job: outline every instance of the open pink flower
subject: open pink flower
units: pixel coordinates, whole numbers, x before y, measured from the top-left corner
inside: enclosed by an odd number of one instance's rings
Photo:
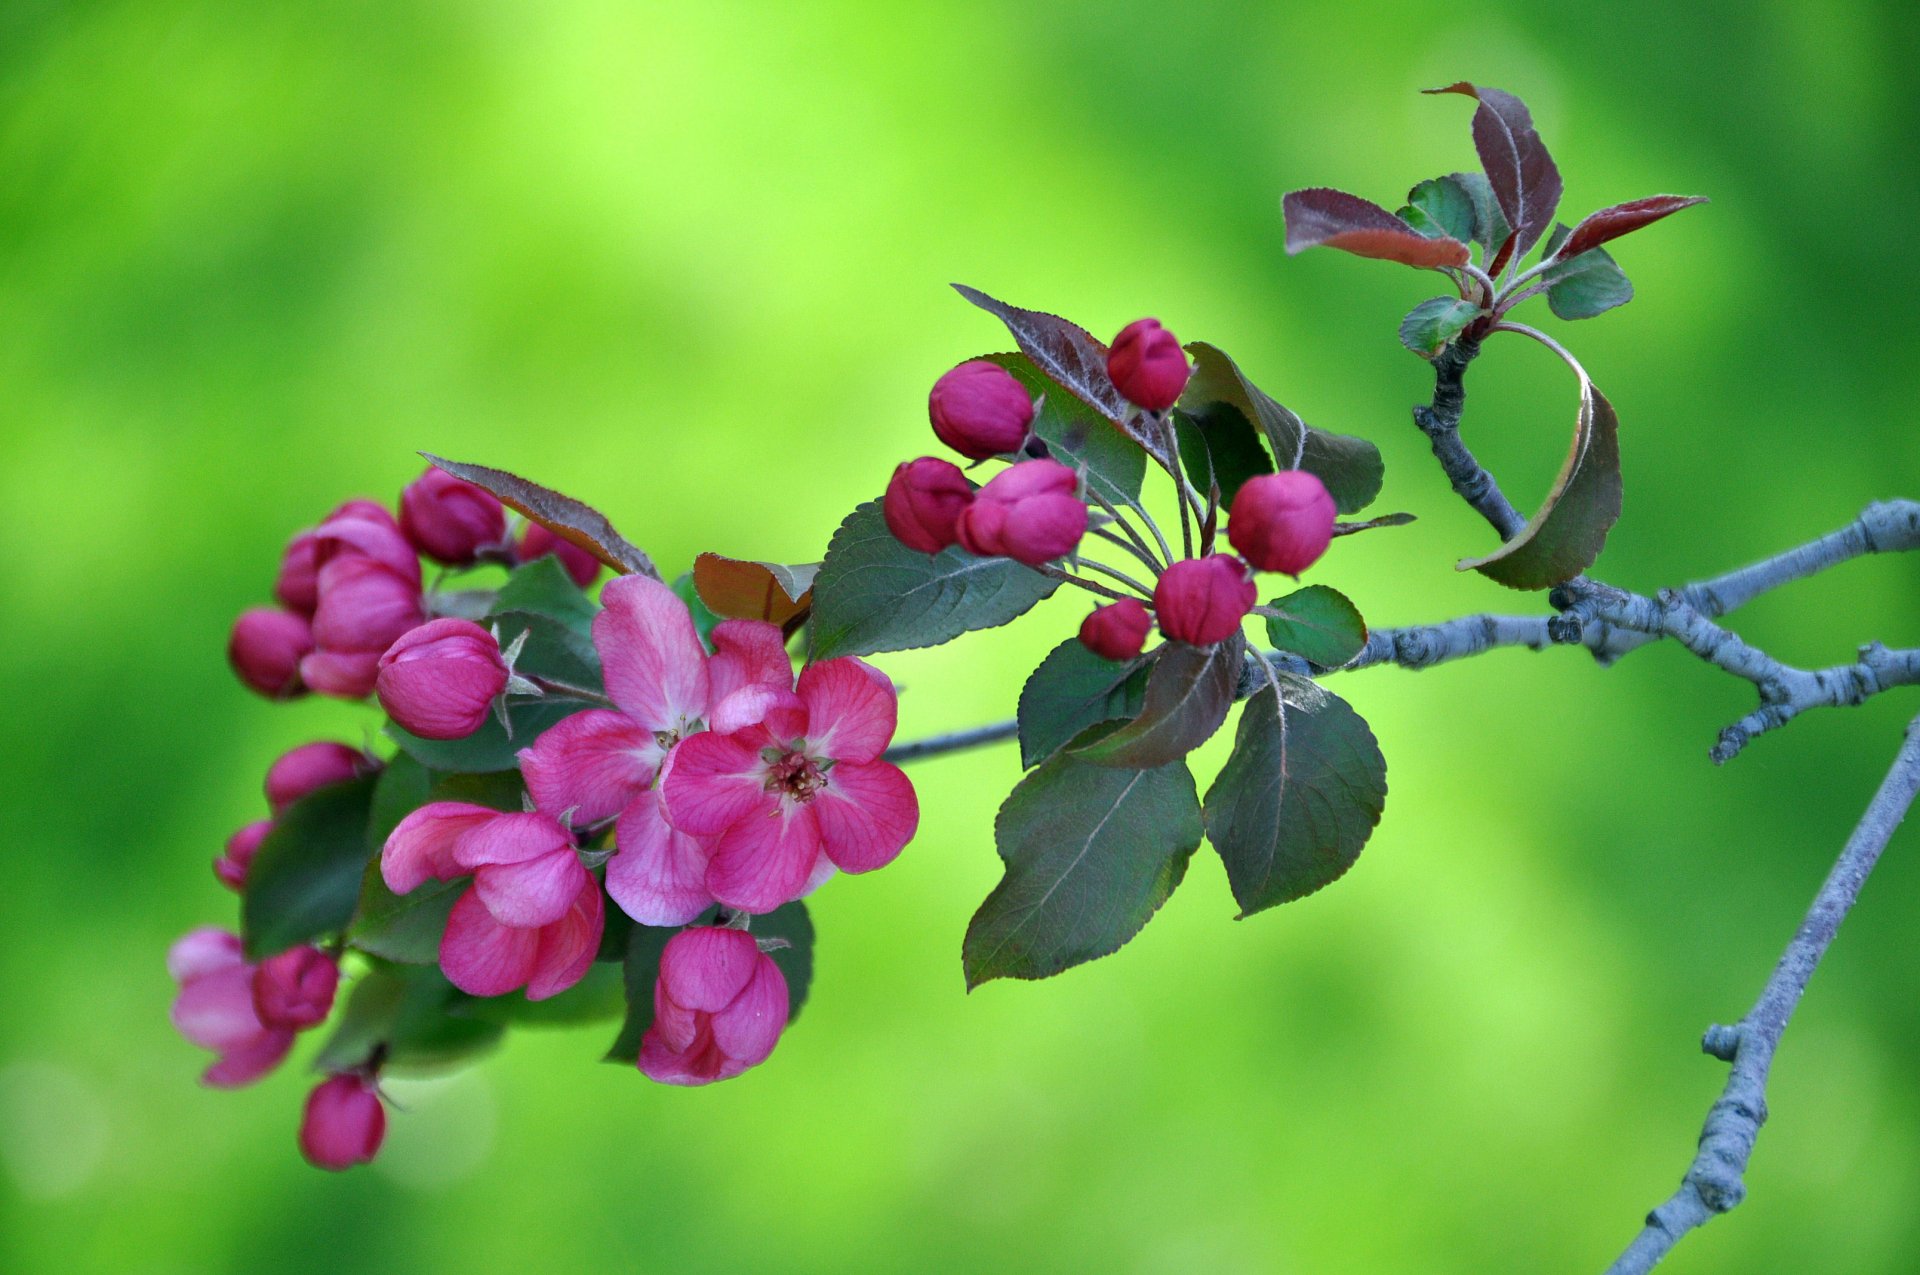
[[[756,721],[791,684],[791,664],[778,626],[754,621],[727,620],[713,629],[714,656],[706,656],[686,604],[667,587],[643,576],[625,576],[606,585],[592,633],[615,709],[580,712],[560,721],[519,754],[521,769],[537,807],[585,826],[616,817],[616,853],[607,866],[607,890],[626,913],[646,925],[677,925],[691,921],[715,901],[705,884],[708,854],[700,840],[675,828],[662,815],[653,782],[674,747],[704,728],[736,729]]]
[[[734,1077],[769,1057],[789,1017],[789,994],[785,979],[774,960],[761,952],[750,933],[726,928],[692,927],[673,936],[664,949],[654,995],[655,1018],[642,1038],[638,1067],[653,1080],[671,1084],[696,1085]]]
[[[466,802],[434,802],[416,809],[398,824],[382,849],[382,878],[396,894],[407,894],[428,879],[451,880],[471,874],[473,885],[454,905],[440,943],[440,968],[456,987],[475,996],[498,996],[525,986],[529,1000],[545,999],[569,988],[586,975],[599,946],[605,915],[599,885],[580,861],[572,834],[553,817],[538,813],[504,813]]]
[[[897,694],[888,678],[861,660],[842,658],[811,665],[800,674],[796,692],[784,692],[751,723],[729,730],[716,720],[715,729],[686,739],[674,751],[660,779],[667,821],[682,832],[711,840],[712,853],[704,881],[713,898],[731,909],[763,914],[805,893],[833,868],[857,873],[879,868],[895,858],[917,828],[917,798],[902,770],[880,759],[896,728]]]
[[[187,1040],[220,1056],[203,1074],[203,1083],[224,1088],[243,1086],[269,1073],[289,1053],[295,1034],[292,1030],[266,1027],[256,1013],[253,990],[255,966],[245,962],[239,936],[213,927],[191,931],[174,944],[167,955],[167,968],[181,989],[170,1011],[173,1024]]]

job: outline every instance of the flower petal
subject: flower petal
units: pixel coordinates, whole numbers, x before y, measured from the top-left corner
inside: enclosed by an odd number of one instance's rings
[[[288,1030],[266,1030],[244,1045],[227,1052],[202,1073],[202,1083],[219,1088],[234,1088],[248,1084],[262,1077],[275,1068],[291,1050],[296,1033]]]
[[[703,1021],[707,1016],[673,1003],[657,979],[653,991],[654,1015],[651,1032],[657,1032],[665,1045],[673,1052],[682,1052],[690,1047],[702,1029]]]
[[[657,792],[640,792],[620,815],[616,828],[617,851],[606,863],[606,890],[629,917],[646,926],[671,926],[689,924],[714,902],[704,886],[709,854],[701,840],[666,823]]]
[[[809,712],[809,752],[843,761],[870,762],[878,758],[892,738],[897,722],[897,694],[891,680],[870,665],[849,656],[810,665],[799,675],[798,692]]]
[[[602,590],[603,609],[593,622],[593,642],[602,659],[607,691],[616,704],[645,727],[680,732],[706,715],[709,703],[709,681],[706,657],[686,604],[665,585],[642,575],[626,575],[612,581]]]
[[[485,866],[524,863],[563,850],[571,853],[575,847],[573,836],[551,815],[539,812],[496,812],[490,820],[467,833],[453,846],[452,855],[456,863],[469,870]]]
[[[784,636],[779,626],[764,621],[732,619],[716,624],[711,635],[714,653],[708,664],[712,699],[716,704],[727,696],[746,687],[755,686],[779,690],[792,690],[794,681],[792,663],[786,649]]]
[[[638,1059],[639,1069],[651,1079],[661,1083],[681,1085],[701,1085],[733,1077],[745,1070],[745,1065],[730,1058],[714,1044],[710,1022],[701,1021],[694,1037],[683,1049],[675,1050],[666,1041],[657,1023],[643,1036]],[[709,1016],[699,1015],[700,1020],[706,1020]]]
[[[723,734],[731,734],[764,724],[774,729],[781,740],[799,737],[806,729],[804,706],[792,689],[762,685],[748,685],[735,690],[723,697],[717,697],[709,719],[710,730]]]
[[[239,935],[213,927],[201,927],[186,933],[170,947],[166,959],[167,971],[176,982],[183,984],[226,967],[244,963]]]
[[[447,979],[461,990],[476,996],[499,996],[523,986],[531,977],[539,945],[541,931],[505,926],[496,921],[475,890],[468,890],[453,906],[440,945],[440,966]]]
[[[870,871],[891,862],[916,832],[919,814],[916,793],[904,772],[888,762],[840,763],[827,772],[827,784],[812,801],[826,855],[840,868],[851,873]]]
[[[801,895],[813,872],[822,842],[811,806],[777,802],[772,810],[739,820],[716,840],[706,882],[715,899],[730,908],[756,914],[768,912]]]
[[[381,873],[387,887],[398,895],[406,895],[428,879],[446,881],[465,874],[466,869],[453,858],[454,847],[466,834],[500,816],[497,810],[465,802],[432,802],[407,814],[389,835],[381,853]]]
[[[244,964],[233,964],[190,980],[175,998],[170,1013],[172,1024],[187,1040],[199,1047],[223,1053],[249,1045],[266,1030],[256,1014],[252,992],[252,970]]]
[[[757,751],[739,738],[708,731],[683,740],[672,749],[661,774],[659,787],[667,819],[679,830],[702,836],[717,834],[741,818],[770,810],[776,800],[764,790],[763,763]]]
[[[580,892],[568,913],[559,921],[539,931],[539,944],[526,994],[530,1001],[542,1000],[571,988],[587,974],[597,954],[604,928],[604,906],[600,890],[596,886]]]
[[[785,977],[771,958],[756,951],[753,975],[744,991],[728,1006],[714,1015],[711,1026],[715,1042],[724,1053],[745,1066],[753,1066],[763,1061],[772,1052],[788,1020],[789,996]]]
[[[753,976],[760,953],[755,939],[747,931],[711,926],[685,928],[669,940],[661,956],[658,986],[671,1002],[686,1009],[711,1013],[725,1008],[745,990]]]
[[[565,917],[582,891],[593,888],[592,879],[572,848],[557,850],[520,863],[484,865],[475,872],[474,889],[496,921],[521,928],[538,928],[551,925]]]
[[[540,810],[557,816],[571,808],[576,825],[590,825],[618,814],[633,797],[651,782],[664,756],[654,732],[622,713],[608,710],[593,710],[569,715],[543,733],[517,756],[529,792]]]

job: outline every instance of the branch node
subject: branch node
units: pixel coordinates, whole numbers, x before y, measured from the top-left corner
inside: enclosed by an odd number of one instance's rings
[[[1731,1026],[1716,1024],[1709,1027],[1702,1037],[1701,1048],[1705,1053],[1726,1062],[1734,1062],[1740,1040],[1740,1029],[1738,1025]]]

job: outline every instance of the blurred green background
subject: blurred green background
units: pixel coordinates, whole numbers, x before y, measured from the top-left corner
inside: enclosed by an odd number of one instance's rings
[[[299,1065],[239,1094],[197,1088],[202,1057],[168,1028],[164,946],[187,927],[234,917],[207,866],[229,829],[258,815],[266,762],[309,737],[361,738],[374,712],[317,700],[271,709],[234,683],[221,653],[232,615],[266,598],[281,543],[348,494],[394,495],[427,449],[520,470],[594,501],[675,570],[701,550],[805,561],[899,458],[929,450],[924,392],[941,369],[1006,340],[944,287],[956,278],[1109,332],[1142,313],[1218,345],[1312,421],[1376,439],[1389,462],[1382,508],[1416,511],[1417,526],[1344,541],[1316,573],[1388,625],[1537,603],[1451,569],[1492,542],[1445,488],[1406,416],[1429,382],[1393,327],[1438,281],[1329,252],[1284,259],[1277,198],[1297,185],[1338,184],[1392,204],[1411,182],[1471,163],[1467,103],[1414,90],[1466,77],[1524,93],[1567,178],[1567,213],[1664,190],[1716,201],[1616,246],[1641,298],[1581,326],[1536,319],[1575,346],[1623,416],[1630,499],[1599,572],[1642,590],[1712,572],[1843,523],[1871,498],[1920,492],[1909,231],[1920,188],[1912,5],[1623,2],[1605,6],[1011,4],[9,2],[0,12],[0,497],[5,498],[6,886],[0,893],[0,1266],[11,1272],[468,1272],[477,1270],[1598,1271],[1678,1178],[1724,1069],[1694,1048],[1703,1026],[1742,1013],[1891,756],[1912,695],[1806,718],[1717,772],[1704,752],[1751,691],[1664,647],[1603,671],[1575,652],[1505,652],[1421,675],[1377,669],[1335,684],[1373,723],[1392,766],[1387,818],[1359,867],[1334,890],[1240,925],[1210,854],[1134,946],[1052,982],[961,990],[960,933],[998,873],[989,826],[1018,766],[1009,746],[919,766],[923,832],[894,868],[823,891],[815,999],[768,1067],[708,1091],[672,1091],[597,1061],[608,1030],[523,1033],[477,1071],[409,1085],[376,1168],[327,1177],[298,1161]],[[1899,837],[1787,1038],[1746,1207],[1683,1245],[1673,1272],[1920,1270],[1919,836]],[[1832,664],[1866,639],[1920,639],[1920,559],[1870,561],[1753,606],[1742,628],[1788,660]],[[1537,501],[1565,449],[1574,386],[1544,350],[1499,341],[1470,377],[1469,435],[1522,505]],[[1068,597],[1003,631],[882,663],[903,685],[906,735],[1008,715],[1021,677],[1084,610]]]

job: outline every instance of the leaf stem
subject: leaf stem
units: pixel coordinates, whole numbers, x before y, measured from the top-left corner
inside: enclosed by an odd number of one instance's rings
[[[1492,325],[1490,331],[1506,331],[1526,336],[1540,343],[1560,357],[1576,374],[1583,383],[1590,383],[1590,378],[1584,368],[1571,352],[1554,339],[1543,332],[1527,325],[1503,320]]]
[[[1030,568],[1045,576],[1077,586],[1114,601],[1126,600],[1129,596],[1108,587],[1081,577],[1049,564],[1044,564]]]
[[[893,745],[883,755],[884,760],[897,764],[998,742],[1014,737],[1019,732],[1017,719],[1006,720]]]
[[[1074,560],[1078,566],[1097,571],[1128,586],[1138,592],[1144,597],[1149,599],[1154,595],[1151,587],[1112,567],[1082,555],[1076,555]]]

